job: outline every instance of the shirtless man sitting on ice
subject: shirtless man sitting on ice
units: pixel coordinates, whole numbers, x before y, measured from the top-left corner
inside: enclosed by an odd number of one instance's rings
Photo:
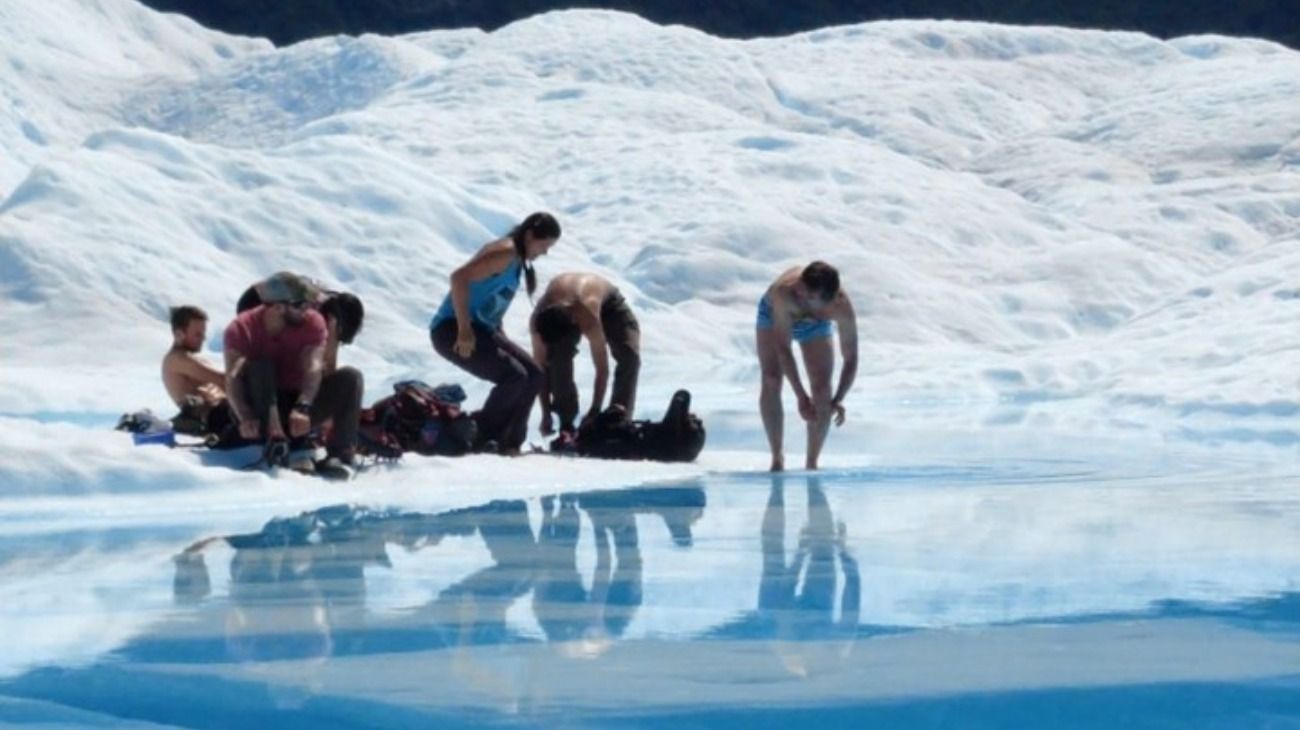
[[[225,380],[224,371],[210,363],[199,355],[206,339],[207,314],[198,307],[186,305],[170,309],[170,320],[173,336],[173,344],[162,360],[162,380],[168,394],[184,414],[191,416],[202,423],[204,433],[220,436],[233,423],[224,388]]]

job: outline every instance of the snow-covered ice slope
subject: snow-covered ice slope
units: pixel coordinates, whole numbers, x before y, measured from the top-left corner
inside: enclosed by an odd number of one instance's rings
[[[1162,41],[1138,34],[940,22],[875,23],[756,41],[724,40],[614,12],[578,11],[544,14],[489,34],[474,30],[316,40],[285,48],[217,34],[125,0],[7,0],[0,11],[0,275],[0,413],[115,413],[146,405],[168,410],[156,369],[169,340],[166,308],[187,301],[212,311],[211,345],[246,284],[275,269],[297,269],[358,293],[369,310],[365,331],[343,358],[367,372],[371,397],[396,377],[467,380],[433,354],[425,330],[452,268],[534,208],[554,211],[566,233],[539,273],[594,269],[617,281],[643,322],[647,392],[691,386],[707,410],[753,411],[757,383],[752,351],[754,302],[784,268],[818,257],[838,265],[859,312],[863,367],[850,415],[877,425],[1138,430],[1294,443],[1299,361],[1294,324],[1300,299],[1300,54],[1269,43],[1211,36]],[[522,338],[528,301],[519,298],[506,324]]]

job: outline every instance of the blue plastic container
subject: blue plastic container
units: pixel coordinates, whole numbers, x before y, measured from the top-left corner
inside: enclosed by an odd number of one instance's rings
[[[134,444],[138,446],[155,444],[174,447],[176,444],[174,431],[169,430],[167,431],[148,433],[136,433],[132,434]]]

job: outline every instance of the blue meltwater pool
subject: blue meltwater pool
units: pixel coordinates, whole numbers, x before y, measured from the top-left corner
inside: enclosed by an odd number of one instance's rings
[[[0,525],[0,724],[96,727],[465,727],[1300,728],[1300,488],[1294,476],[1195,468],[1187,476],[1102,469],[1084,461],[996,461],[833,470],[815,474],[715,474],[687,482],[557,493],[534,492],[460,505],[342,504],[241,518],[197,516],[110,528],[104,522]]]

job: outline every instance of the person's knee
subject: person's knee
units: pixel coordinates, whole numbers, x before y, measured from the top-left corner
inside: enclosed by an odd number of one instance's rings
[[[338,387],[344,392],[350,395],[360,395],[364,389],[364,375],[357,369],[350,366],[346,366],[336,370],[333,376],[338,382]]]
[[[238,376],[246,390],[246,398],[255,410],[266,410],[275,404],[277,395],[277,378],[274,363],[268,360],[249,360],[244,363],[242,371]]]
[[[499,361],[499,367],[494,368],[495,372],[488,379],[497,386],[513,389],[521,387],[531,379],[529,364],[516,358],[507,358]]]
[[[811,388],[810,395],[812,401],[815,408],[822,409],[829,409],[831,401],[831,390],[828,383],[814,383]]]
[[[535,365],[526,365],[525,370],[526,386],[530,395],[535,395],[543,389],[547,377],[545,372]]]
[[[276,374],[275,365],[272,361],[264,359],[253,360],[251,359],[245,362],[243,375],[249,382],[266,383],[275,384]]]

